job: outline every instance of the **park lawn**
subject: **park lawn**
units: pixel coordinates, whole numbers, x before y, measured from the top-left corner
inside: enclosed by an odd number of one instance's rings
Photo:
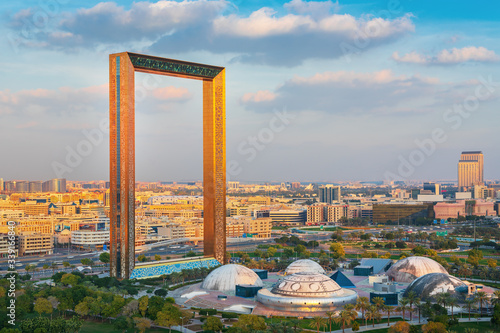
[[[105,322],[104,323],[98,322],[88,321],[84,321],[84,322],[79,332],[82,333],[121,333],[124,331],[115,329],[112,324]],[[167,333],[170,331],[167,329],[163,329],[155,328],[146,330],[146,333]],[[130,329],[125,332],[128,333],[133,333],[137,331],[134,329]],[[181,333],[178,331],[172,330],[173,333]]]
[[[500,252],[496,250],[490,249],[480,249],[482,252],[484,257],[485,256],[500,256]],[[449,252],[446,254],[457,255],[463,255],[468,256],[468,251],[460,251],[458,252]]]

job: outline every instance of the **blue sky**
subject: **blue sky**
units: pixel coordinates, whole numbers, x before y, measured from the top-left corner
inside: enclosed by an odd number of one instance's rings
[[[107,179],[109,150],[105,121],[108,116],[108,55],[115,52],[130,51],[227,67],[227,160],[231,162],[230,180],[267,181],[424,180],[456,179],[456,166],[461,150],[482,150],[485,155],[485,178],[500,179],[498,141],[500,83],[499,3],[488,1],[465,2],[397,1],[220,1],[119,1],[115,2],[45,0],[0,3],[0,49],[0,141],[0,179],[44,179],[60,177],[76,180]],[[197,81],[136,74],[137,179],[146,181],[202,179],[201,84]]]

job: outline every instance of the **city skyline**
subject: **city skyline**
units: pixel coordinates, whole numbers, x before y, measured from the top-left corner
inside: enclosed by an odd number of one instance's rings
[[[0,89],[0,122],[1,155],[7,163],[0,164],[0,177],[5,180],[65,178],[69,180],[109,179],[107,118],[108,108],[108,54],[125,50],[227,67],[227,144],[228,180],[247,181],[334,181],[421,180],[456,179],[457,157],[463,151],[481,150],[484,154],[484,180],[500,179],[496,166],[500,163],[495,140],[500,79],[498,38],[500,30],[494,8],[500,5],[483,2],[492,10],[485,11],[481,1],[471,8],[463,1],[456,2],[452,11],[445,5],[420,2],[353,2],[257,1],[250,4],[239,1],[137,2],[54,1],[52,6],[32,6],[26,1],[1,4],[2,22],[2,78]],[[136,74],[137,127],[137,179],[143,181],[202,179],[201,83],[170,78],[156,79],[145,74]]]

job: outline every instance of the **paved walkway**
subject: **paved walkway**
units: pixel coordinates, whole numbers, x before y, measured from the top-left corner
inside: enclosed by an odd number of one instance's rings
[[[370,322],[369,321],[368,326],[362,325],[361,324],[358,332],[367,331],[386,328],[393,325],[398,322],[391,322],[389,326],[388,327],[387,322],[383,323],[375,324],[374,328]],[[419,320],[407,321],[410,325],[422,325],[427,323],[426,319],[422,318],[419,324]],[[489,321],[492,319],[489,317],[482,317],[477,319],[471,318],[470,322],[475,322],[479,321],[484,322]],[[468,318],[459,318],[459,322],[469,322]],[[345,331],[347,333],[353,333],[352,328],[346,328]],[[338,330],[332,331],[329,333],[343,333],[342,329]]]

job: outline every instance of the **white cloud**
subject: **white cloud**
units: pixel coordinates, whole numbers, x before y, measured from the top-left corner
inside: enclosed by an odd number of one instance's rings
[[[241,97],[242,102],[246,103],[249,102],[267,102],[272,101],[276,98],[276,94],[268,90],[262,90],[255,93],[248,93],[244,94],[242,98]]]
[[[442,65],[457,64],[467,62],[495,62],[500,60],[500,57],[495,52],[484,47],[479,47],[469,46],[471,47],[455,48],[448,50],[444,49],[435,56],[428,56],[420,54],[414,51],[399,57],[399,52],[395,52],[392,57],[395,61],[403,63],[410,63],[428,65]]]
[[[336,58],[345,55],[347,44],[357,49],[356,53],[364,52],[380,45],[390,43],[415,30],[410,14],[392,20],[371,15],[358,17],[347,14],[341,15],[334,13],[336,5],[330,1],[322,2],[308,2],[293,0],[284,6],[289,12],[281,15],[274,9],[263,7],[247,15],[225,14],[229,3],[223,0],[211,1],[199,0],[178,2],[161,0],[157,2],[141,1],[133,3],[129,9],[112,2],[102,2],[90,8],[83,8],[73,12],[62,13],[51,20],[51,28],[38,31],[30,38],[21,37],[15,40],[24,47],[56,49],[71,52],[81,49],[114,50],[117,46],[149,51],[161,54],[168,54],[195,51],[207,51],[217,54],[231,54],[236,61],[282,66],[295,66],[307,59],[322,58]],[[9,25],[13,33],[21,34],[23,22],[34,20],[34,11],[27,9],[19,12],[13,16]]]
[[[163,88],[158,88],[153,91],[153,96],[157,99],[162,100],[181,101],[185,101],[191,98],[191,94],[190,94],[189,90],[183,87],[168,86]]]

